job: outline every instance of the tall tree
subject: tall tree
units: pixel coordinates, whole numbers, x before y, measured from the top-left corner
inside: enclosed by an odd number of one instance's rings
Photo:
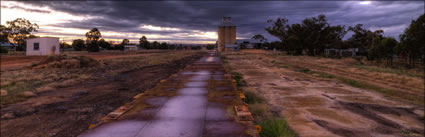
[[[264,36],[260,34],[257,34],[253,36],[252,39],[259,40],[260,42],[264,42],[268,40],[264,37]]]
[[[92,29],[84,35],[86,35],[86,40],[89,41],[96,41],[100,39],[101,38],[101,34],[98,28],[94,28]]]
[[[271,23],[271,26],[265,28],[266,31],[270,34],[280,39],[281,41],[282,46],[287,45],[286,41],[288,38],[288,31],[289,27],[288,23],[288,19],[284,18],[277,18],[275,21],[271,19],[266,22]],[[287,48],[281,48],[284,49],[289,49]]]
[[[139,40],[139,46],[145,49],[150,49],[149,44],[149,42],[145,36],[142,36]]]
[[[87,49],[89,52],[98,52],[99,50],[99,45],[98,41],[101,37],[101,34],[98,28],[94,28],[92,29],[88,32],[84,35],[86,35],[86,39]]]
[[[3,25],[0,25],[0,42],[9,42],[9,40],[10,28],[7,27]]]
[[[353,32],[354,34],[347,40],[353,48],[358,48],[361,53],[367,55],[367,52],[371,45],[372,45],[373,39],[375,39],[377,37],[382,37],[383,30],[377,30],[373,32],[369,30],[364,28],[362,24],[357,24],[356,26],[352,27],[350,26],[348,30]],[[369,57],[368,58],[369,60]]]
[[[323,53],[325,48],[334,47],[339,44],[342,43],[342,39],[345,35],[347,31],[346,31],[344,26],[331,26],[327,21],[325,15],[320,15],[317,17],[307,18],[303,20],[301,24],[295,23],[297,24],[287,25],[288,20],[279,18],[275,21],[271,20],[267,21],[273,25],[266,28],[266,29],[270,34],[279,38],[284,46],[284,50],[291,54],[296,54],[298,55],[303,53],[303,51],[308,51],[308,54],[313,56],[319,54]]]
[[[410,24],[400,36],[400,45],[404,51],[407,55],[409,59],[409,67],[415,67],[415,60],[419,58],[421,58],[421,56],[425,56],[425,14],[423,14],[415,20],[412,20],[411,24]],[[423,57],[421,62],[425,64],[425,60]]]
[[[151,44],[151,49],[158,49],[159,47],[159,42],[155,41]]]
[[[123,39],[121,43],[123,45],[128,45],[130,43],[129,39]]]
[[[31,32],[36,32],[39,28],[39,26],[35,23],[31,23],[30,21],[23,18],[18,18],[12,21],[8,21],[6,22],[7,26],[0,25],[1,34],[0,32],[1,41],[3,42],[7,42],[9,41],[8,38],[10,38],[12,39],[14,43],[18,44],[17,50],[25,50],[26,48],[26,44],[25,39],[36,37],[37,36],[31,35]]]

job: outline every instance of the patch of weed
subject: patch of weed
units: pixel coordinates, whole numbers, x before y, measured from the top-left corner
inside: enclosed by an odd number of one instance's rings
[[[286,121],[287,120],[277,118],[273,118],[271,119],[262,121],[260,124],[262,128],[262,132],[261,130],[260,135],[262,137],[294,137],[296,136],[295,132],[291,130]]]
[[[243,75],[237,72],[232,72],[232,75],[233,77],[236,81],[237,87],[240,87],[246,85],[245,83],[247,83],[243,80],[242,76]]]
[[[297,71],[300,71],[298,72],[308,73],[309,74],[313,72],[309,69],[305,68]]]
[[[246,97],[245,102],[249,104],[262,103],[265,101],[264,97],[261,96],[254,93],[255,92],[248,91],[246,91],[244,92]]]
[[[324,78],[335,78],[335,75],[324,73],[317,72],[319,75],[319,77]]]
[[[420,105],[424,106],[424,100],[423,96],[418,96],[416,95],[403,92],[396,91],[391,89],[383,88],[368,84],[363,82],[357,81],[350,79],[343,78],[341,77],[336,77],[340,80],[346,84],[350,85],[357,88],[367,89],[375,91],[383,94],[386,96],[394,98],[402,99],[409,102]]]

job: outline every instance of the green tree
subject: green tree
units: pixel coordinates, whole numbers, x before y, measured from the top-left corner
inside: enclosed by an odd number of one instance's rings
[[[111,50],[112,48],[111,44],[103,39],[100,39],[99,42],[99,46],[104,49]]]
[[[303,20],[301,24],[295,23],[297,24],[287,25],[288,20],[279,18],[276,21],[270,20],[268,22],[273,24],[265,29],[272,35],[277,37],[281,40],[281,44],[283,44],[283,48],[278,48],[285,50],[290,54],[299,55],[303,53],[303,51],[307,51],[309,55],[314,56],[323,53],[325,48],[334,47],[342,42],[342,38],[344,37],[347,32],[344,26],[336,25],[338,26],[331,26],[327,21],[325,15],[320,15],[317,17],[307,18]]]
[[[128,45],[130,43],[129,39],[122,39],[124,40],[120,43],[123,45]]]
[[[142,48],[146,49],[150,49],[150,45],[149,42],[145,36],[142,36],[139,40],[139,46]]]
[[[98,52],[99,50],[99,44],[98,40],[101,38],[101,34],[98,28],[94,28],[92,29],[84,35],[86,35],[86,37],[87,51],[92,52]]]
[[[415,67],[415,60],[425,55],[425,14],[423,14],[415,20],[412,20],[411,24],[404,30],[403,34],[400,35],[400,44],[398,48],[398,49],[403,50],[400,52],[403,52],[407,54],[409,60],[408,67],[411,68]],[[422,59],[422,63],[425,64],[425,60],[423,57]]]
[[[9,40],[10,28],[7,27],[3,25],[0,25],[0,42],[9,42]]]
[[[13,41],[13,43],[14,43],[18,44],[17,50],[25,50],[26,48],[26,44],[25,40],[29,38],[33,38],[37,36],[31,35],[31,32],[36,32],[39,28],[39,27],[36,23],[32,23],[28,20],[22,18],[18,18],[12,21],[8,21],[6,22],[7,26],[5,26],[1,25],[0,28],[1,31],[0,36],[2,42],[8,42],[10,37]]]
[[[353,32],[354,33],[347,41],[351,47],[352,48],[358,48],[360,53],[360,55],[366,55],[367,59],[369,60],[374,57],[369,57],[367,52],[372,44],[373,40],[377,37],[382,37],[383,30],[377,30],[373,32],[364,28],[362,24],[358,24],[354,27],[352,27],[350,26],[348,30]]]
[[[88,41],[97,41],[101,38],[101,34],[98,28],[94,28],[90,30],[90,31],[85,34],[87,42]]]
[[[289,51],[291,48],[286,46],[290,45],[286,43],[289,41],[287,41],[289,36],[288,37],[288,32],[290,27],[288,24],[288,19],[284,18],[277,18],[276,21],[275,21],[271,19],[267,21],[267,23],[271,23],[272,25],[268,27],[265,28],[266,31],[273,36],[274,36],[280,39],[281,43],[279,43],[283,48],[280,49],[285,50],[289,53],[291,52]]]
[[[264,42],[268,40],[264,37],[264,36],[260,34],[257,34],[253,36],[252,39],[259,40],[260,42]]]
[[[61,42],[59,43],[60,49],[72,48],[70,47],[73,47],[69,44],[65,42]]]
[[[168,44],[164,42],[163,42],[159,45],[159,49],[168,49]]]
[[[153,49],[158,49],[159,47],[159,42],[155,41],[154,41],[151,46],[150,48]]]
[[[81,51],[85,49],[86,47],[85,42],[84,44],[84,40],[80,39],[75,39],[77,40],[74,40],[72,44],[72,48],[77,51]]]

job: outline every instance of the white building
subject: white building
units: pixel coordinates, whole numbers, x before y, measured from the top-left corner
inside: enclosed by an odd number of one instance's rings
[[[138,50],[138,48],[136,44],[131,44],[127,45],[124,45],[124,50],[127,51],[134,51]]]
[[[41,37],[39,38],[31,38],[26,40],[26,45],[27,43],[26,50],[26,55],[56,55],[60,54],[59,38],[53,37]]]

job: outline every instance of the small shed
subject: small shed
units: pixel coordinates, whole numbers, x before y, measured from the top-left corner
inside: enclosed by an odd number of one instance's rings
[[[59,38],[55,37],[41,37],[37,38],[31,38],[26,40],[26,46],[27,44],[26,51],[26,55],[39,55],[43,56],[50,55],[56,55],[60,54]]]
[[[130,45],[124,45],[124,50],[127,51],[134,51],[138,50],[138,49],[137,45],[133,44],[128,44]]]

